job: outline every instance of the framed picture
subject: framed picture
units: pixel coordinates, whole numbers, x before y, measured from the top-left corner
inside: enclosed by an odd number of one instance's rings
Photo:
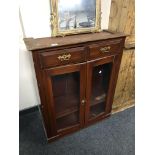
[[[100,31],[101,27],[101,0],[50,0],[51,10],[51,22],[52,36],[63,36],[72,34],[85,33],[92,32],[96,32]]]

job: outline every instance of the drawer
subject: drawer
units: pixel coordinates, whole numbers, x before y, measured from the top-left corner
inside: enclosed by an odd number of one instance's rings
[[[85,47],[78,47],[76,48],[71,48],[60,50],[51,51],[47,52],[40,53],[40,59],[41,67],[43,68],[62,65],[73,63],[76,63],[85,61],[86,57],[86,52]]]
[[[90,60],[92,59],[101,57],[110,55],[119,53],[120,51],[121,53],[121,43],[122,39],[116,39],[118,40],[107,41],[103,41],[103,42],[90,45],[89,46],[89,52],[88,59]]]

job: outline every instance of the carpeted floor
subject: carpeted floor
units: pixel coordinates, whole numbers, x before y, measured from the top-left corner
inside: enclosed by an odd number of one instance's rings
[[[20,131],[19,136],[20,136],[19,140],[20,144],[19,153],[21,155],[134,155],[135,153],[135,111],[133,107],[129,109],[124,111],[113,115],[109,118],[105,120],[70,135],[62,138],[54,142],[47,144],[42,124],[41,119],[39,112],[35,112],[26,115],[20,116]]]

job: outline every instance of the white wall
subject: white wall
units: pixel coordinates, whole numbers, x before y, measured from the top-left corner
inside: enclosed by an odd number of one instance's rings
[[[30,52],[26,50],[25,44],[24,44],[23,40],[23,36],[21,26],[20,27],[20,32],[19,41],[20,45],[19,52],[19,108],[20,110],[34,106],[38,104],[39,103],[39,99],[37,89],[35,75],[32,58],[32,56]]]
[[[19,109],[21,110],[29,108],[34,106],[40,103],[36,81],[35,73],[31,54],[28,50],[27,52],[25,45],[23,41],[23,37],[35,37],[33,38],[47,37],[51,36],[50,21],[50,9],[49,0],[20,0],[20,26],[19,47],[19,80],[19,86],[20,84],[19,90],[20,94],[19,95]],[[103,29],[107,29],[108,27],[110,8],[111,0],[101,0],[102,4],[101,3],[102,15],[101,28]]]

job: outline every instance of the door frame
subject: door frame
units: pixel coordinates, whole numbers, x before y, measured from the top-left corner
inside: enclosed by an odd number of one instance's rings
[[[93,60],[87,62],[87,84],[86,99],[87,103],[86,104],[85,118],[85,122],[86,126],[94,122],[98,122],[97,121],[110,115],[111,112],[113,99],[116,85],[117,79],[120,63],[119,64],[119,59],[121,59],[122,55],[123,54],[117,54],[119,55],[115,55],[101,58]],[[90,105],[90,101],[92,89],[92,77],[93,67],[104,64],[109,63],[111,62],[112,64],[112,68],[111,70],[109,84],[106,99],[105,107],[105,111],[104,113],[97,116],[95,118],[89,119]]]
[[[86,88],[86,63],[82,63],[78,64],[75,64],[62,66],[46,69],[44,71],[44,76],[45,80],[44,80],[46,95],[46,101],[48,105],[49,115],[49,120],[51,120],[50,124],[52,131],[52,135],[54,136],[62,134],[65,134],[71,131],[73,131],[83,127],[84,125],[84,116],[85,108],[86,107],[82,106],[81,101],[85,98]],[[78,124],[68,127],[58,130],[57,131],[56,120],[55,103],[53,96],[52,83],[51,76],[56,75],[60,75],[68,73],[77,72],[75,71],[79,71],[80,73],[80,101],[79,106],[80,104],[79,113],[79,124]]]

